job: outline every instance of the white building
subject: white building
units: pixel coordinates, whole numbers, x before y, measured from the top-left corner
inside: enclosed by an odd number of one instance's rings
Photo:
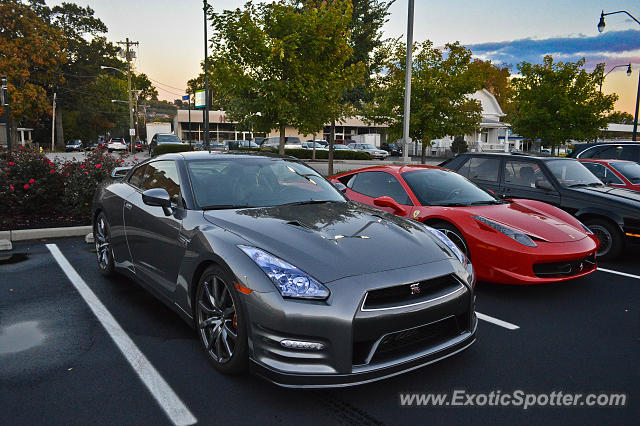
[[[463,136],[470,150],[481,152],[494,152],[498,151],[503,152],[509,150],[509,145],[514,146],[514,142],[509,140],[509,124],[501,121],[501,118],[505,116],[495,97],[487,89],[481,89],[468,97],[477,100],[481,103],[482,111],[481,123],[479,129],[472,134]],[[450,150],[454,135],[439,139],[432,140],[430,156],[443,156]],[[420,146],[416,146],[417,151],[414,155],[419,155]],[[515,144],[519,145],[517,140]]]

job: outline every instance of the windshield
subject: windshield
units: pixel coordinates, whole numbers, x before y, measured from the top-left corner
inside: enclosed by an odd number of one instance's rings
[[[175,135],[158,135],[157,139],[158,143],[182,143],[180,139]]]
[[[370,144],[363,144],[361,145],[362,149],[375,149],[377,148]]]
[[[493,204],[501,203],[501,201],[478,187],[464,177],[455,172],[437,169],[427,169],[402,173],[402,176],[414,194],[418,199],[421,205],[425,206],[462,205],[466,206],[470,205]]]
[[[569,187],[588,186],[599,186],[604,184],[588,170],[584,165],[577,161],[573,160],[553,160],[546,163],[549,169],[561,185]]]
[[[193,189],[197,204],[204,209],[254,207],[267,207],[295,203],[326,202],[345,202],[345,199],[337,189],[312,169],[298,162],[277,158],[223,158],[219,159],[194,160],[187,163]]]
[[[630,162],[610,162],[610,166],[620,173],[628,180],[633,184],[640,184],[640,165],[636,163]]]

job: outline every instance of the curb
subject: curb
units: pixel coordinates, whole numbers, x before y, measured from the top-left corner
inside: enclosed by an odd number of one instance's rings
[[[85,236],[93,231],[91,224],[86,226],[65,227],[55,228],[28,229],[20,230],[0,231],[0,240],[17,241],[35,240],[39,239],[52,238],[73,237],[78,236]]]

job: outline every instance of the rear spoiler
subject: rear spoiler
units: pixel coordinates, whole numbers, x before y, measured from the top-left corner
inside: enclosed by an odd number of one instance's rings
[[[125,177],[128,172],[132,167],[133,166],[130,166],[126,167],[115,167],[111,173],[111,177],[115,180],[119,180]]]

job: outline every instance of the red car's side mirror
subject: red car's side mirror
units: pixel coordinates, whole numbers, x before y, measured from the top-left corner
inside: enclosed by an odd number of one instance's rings
[[[378,197],[373,200],[374,204],[375,205],[379,207],[386,207],[391,208],[397,213],[404,213],[404,209],[392,198],[388,196],[380,196],[382,197]]]

